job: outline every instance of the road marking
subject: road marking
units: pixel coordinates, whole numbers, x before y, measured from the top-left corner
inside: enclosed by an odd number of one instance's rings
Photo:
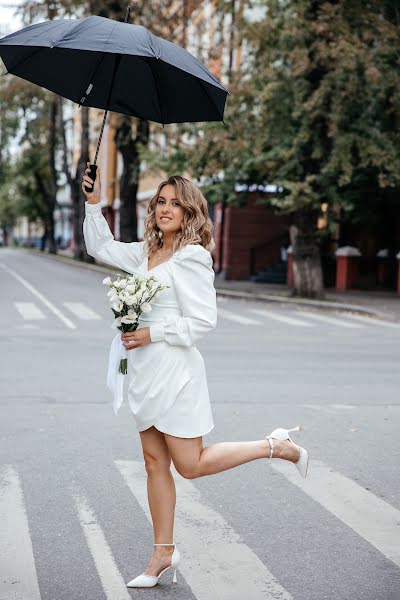
[[[314,319],[323,322],[335,325],[335,326],[351,328],[363,328],[363,325],[361,325],[337,318],[324,315],[318,315],[314,313],[303,311],[296,311],[296,314],[300,314],[302,317]]]
[[[209,600],[214,597],[220,600],[242,600],[246,598],[254,600],[288,600],[293,598],[280,584],[254,552],[244,543],[236,532],[223,517],[204,502],[198,489],[190,481],[181,477],[172,466],[170,470],[173,474],[179,500],[176,506],[176,521],[174,527],[177,546],[182,552],[182,560],[178,567],[191,589],[197,600]],[[116,460],[115,463],[127,485],[151,523],[151,516],[148,505],[147,494],[147,475],[142,461]]]
[[[17,598],[33,600],[40,600],[40,594],[27,515],[24,504],[22,488],[18,474],[12,465],[5,465],[0,473],[0,598],[12,599]]]
[[[250,312],[278,321],[288,324],[296,326],[307,327],[314,327],[314,324],[292,317],[287,316],[268,310],[253,308],[255,309],[249,309]]]
[[[81,492],[75,493],[75,501],[78,513],[80,523],[84,532],[88,546],[92,556],[107,600],[132,600],[125,583],[115,563],[112,553],[101,528],[98,524],[95,516],[86,498]]]
[[[352,315],[345,315],[349,318],[357,320],[365,324],[369,324],[386,327],[398,329],[400,328],[400,323],[392,322],[376,318],[372,318],[360,315],[350,314]]]
[[[218,308],[218,315],[231,321],[237,322],[244,325],[255,325],[262,326],[263,324],[261,321],[253,319],[240,315],[228,310],[224,309]]]
[[[29,302],[14,302],[15,306],[18,312],[19,312],[23,319],[28,320],[41,320],[46,318],[46,316],[36,304]]]
[[[63,315],[59,309],[44,296],[33,286],[29,282],[19,275],[14,271],[5,265],[0,263],[0,266],[7,271],[13,276],[33,294],[51,311],[70,329],[76,329],[76,325],[67,317]]]
[[[81,319],[86,320],[101,320],[101,317],[89,307],[82,303],[78,302],[63,302],[63,306],[64,306],[69,310],[76,316]]]
[[[400,511],[350,479],[330,468],[321,461],[309,459],[309,471],[306,479],[302,478],[292,464],[282,460],[271,462],[271,466],[339,519],[396,564],[400,568]]]

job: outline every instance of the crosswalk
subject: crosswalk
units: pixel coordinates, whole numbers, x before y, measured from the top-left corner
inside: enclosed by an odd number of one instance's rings
[[[243,306],[234,305],[227,308],[225,302],[224,306],[218,305],[218,320],[229,322],[245,326],[258,327],[265,327],[270,323],[276,323],[285,328],[320,330],[322,328],[342,330],[348,329],[352,330],[386,328],[400,331],[400,323],[392,322],[354,314],[338,314],[334,316],[320,313],[289,308],[275,311],[268,306],[261,308],[254,308],[251,304]],[[82,302],[70,300],[62,302],[56,312],[51,311],[58,316],[62,314],[62,321],[70,328],[76,328],[76,323],[71,320],[94,322],[107,320],[90,306]],[[51,319],[51,314],[46,308],[34,302],[14,301],[14,308],[23,324],[33,324]]]
[[[333,315],[321,314],[311,310],[306,311],[297,309],[285,308],[279,311],[271,309],[268,305],[264,308],[254,308],[246,305],[241,307],[235,306],[235,310],[226,307],[226,302],[223,307],[218,306],[218,318],[230,322],[258,327],[262,327],[271,322],[277,322],[282,325],[297,328],[312,328],[320,330],[322,327],[344,329],[363,329],[384,327],[396,330],[400,330],[400,323],[353,314],[351,313]]]
[[[50,316],[39,306],[32,302],[15,302],[14,305],[20,316],[24,322],[27,322],[47,319]],[[75,317],[80,320],[87,321],[97,321],[102,320],[102,317],[92,309],[92,308],[81,302],[62,302],[61,306],[71,313]]]
[[[174,536],[183,558],[178,568],[178,584],[181,577],[197,600],[216,598],[220,600],[242,600],[247,597],[256,600],[295,600],[295,596],[286,589],[271,572],[268,566],[246,542],[224,515],[208,503],[195,483],[180,476],[172,465],[171,470],[177,490]],[[318,459],[310,458],[308,479],[302,479],[292,464],[275,458],[267,463],[274,472],[298,488],[300,492],[338,519],[342,527],[349,528],[396,566],[400,568],[400,511],[370,491]],[[25,488],[15,465],[7,464],[0,468],[0,598],[28,598],[32,600],[41,600],[36,565],[37,557],[33,548],[25,505],[30,499],[23,494],[29,494],[29,487]],[[74,481],[71,487],[71,501],[77,523],[83,532],[81,543],[87,545],[106,600],[129,600],[131,596],[121,572],[126,572],[126,565],[121,564],[113,550],[114,541],[108,539],[101,525],[101,521],[82,486]],[[142,513],[135,512],[132,518],[138,521],[145,519],[152,524],[147,498],[147,475],[143,461],[116,459],[113,466],[120,475],[121,486],[125,486]],[[169,586],[167,575],[161,583]],[[130,577],[139,574],[139,567]],[[124,520],[129,511],[124,511]],[[118,497],[118,490],[113,491]]]
[[[0,598],[28,598],[32,600],[40,600],[40,594],[34,556],[20,478],[17,469],[11,465],[5,465],[0,475]]]
[[[358,330],[378,328],[389,328],[395,330],[400,330],[400,322],[374,318],[359,314],[342,312],[334,314],[311,309],[303,309],[293,306],[280,307],[278,311],[269,304],[255,308],[253,302],[239,303],[221,296],[217,296],[218,304],[218,319],[236,324],[258,328],[273,323],[277,323],[283,327],[321,331],[322,329],[330,331],[334,328],[338,330]],[[36,301],[15,300],[13,304],[14,309],[22,321],[22,325],[16,325],[21,328],[40,328],[39,322],[44,323],[52,316],[57,318],[65,327],[76,330],[80,321],[100,321],[105,319],[90,306],[86,303],[72,298],[57,305],[38,290],[35,286],[4,263],[0,263],[0,267],[18,282]]]

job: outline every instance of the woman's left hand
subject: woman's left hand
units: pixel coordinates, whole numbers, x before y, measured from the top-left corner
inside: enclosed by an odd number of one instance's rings
[[[121,339],[124,346],[127,350],[131,350],[145,345],[151,343],[150,332],[150,327],[144,327],[132,332],[126,332],[121,334]]]

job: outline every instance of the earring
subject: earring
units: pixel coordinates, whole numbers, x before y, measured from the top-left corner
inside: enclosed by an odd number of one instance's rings
[[[162,230],[160,228],[158,235],[160,239],[162,238],[163,234]]]

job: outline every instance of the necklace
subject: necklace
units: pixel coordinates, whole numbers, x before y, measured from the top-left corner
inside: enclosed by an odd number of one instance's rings
[[[160,251],[157,251],[161,254],[160,257],[156,260],[161,261],[163,259],[164,255],[162,255]],[[171,254],[172,251],[169,251],[168,254]]]

